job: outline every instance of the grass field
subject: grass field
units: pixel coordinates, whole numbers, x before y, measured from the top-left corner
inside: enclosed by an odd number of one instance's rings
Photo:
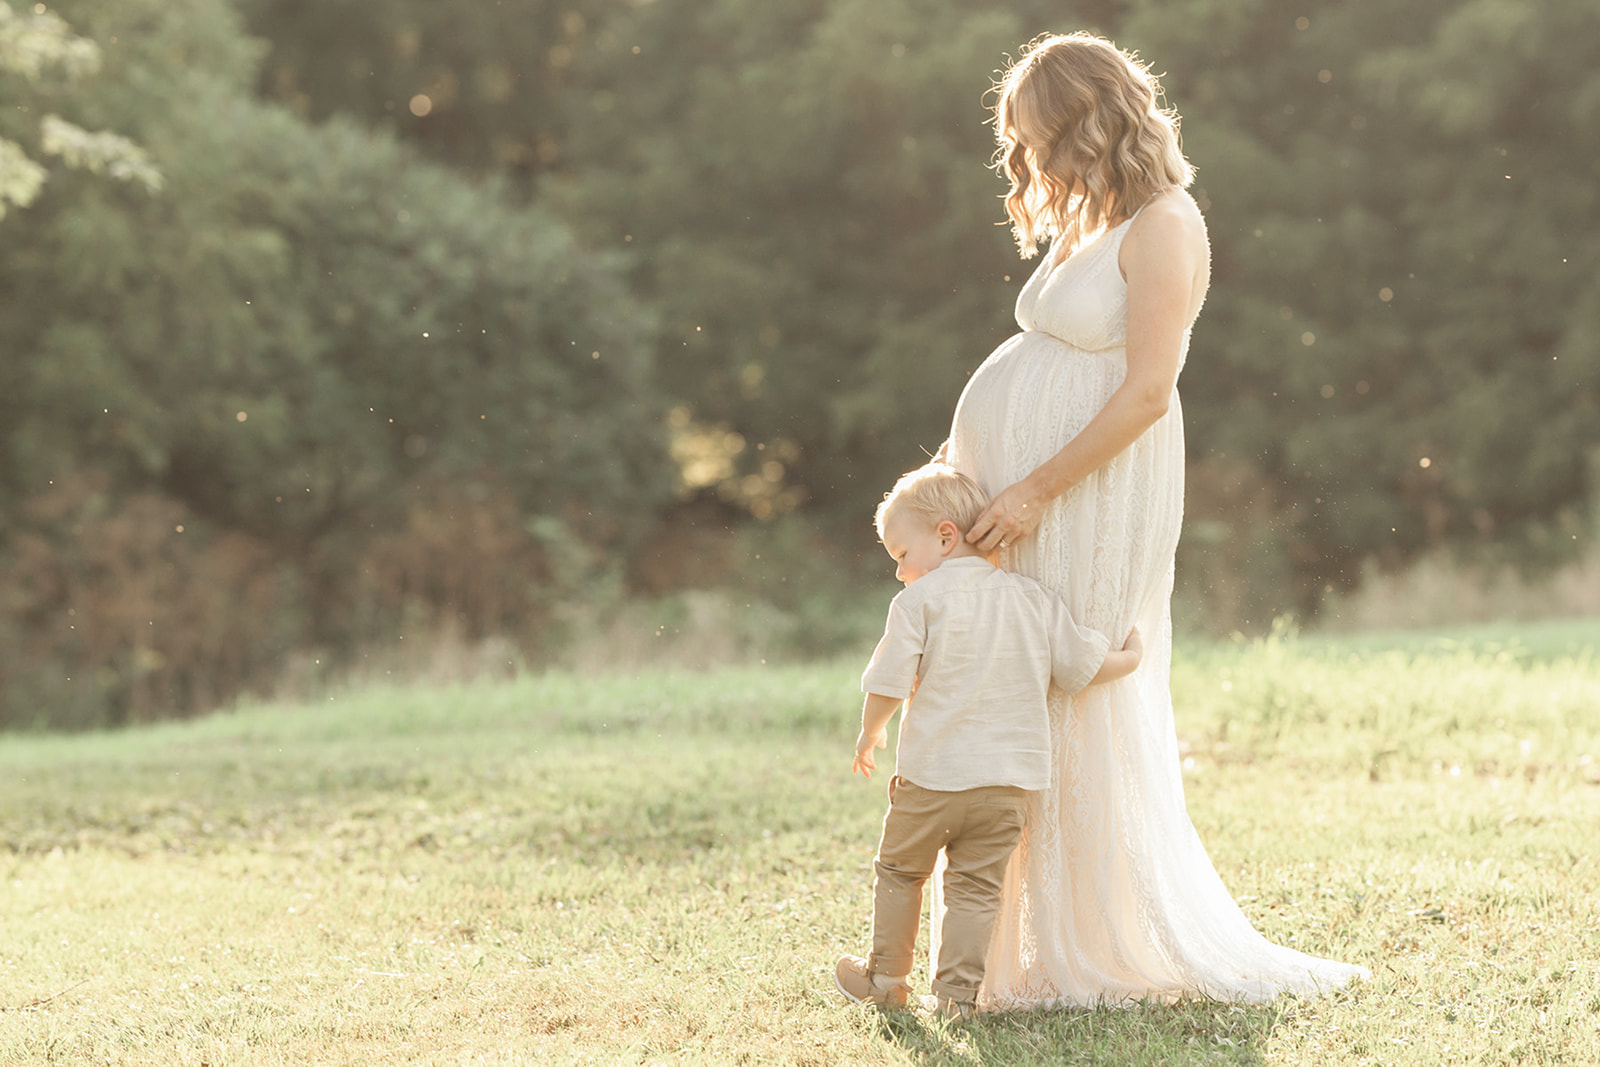
[[[1026,1014],[957,1027],[845,1006],[831,989],[831,960],[863,946],[882,783],[850,778],[858,663],[584,680],[562,674],[447,689],[336,693],[312,705],[262,707],[114,735],[0,738],[0,1064],[1266,1064],[1600,1064],[1600,1050],[1600,622],[1453,633],[1184,647],[1173,675],[1191,814],[1227,885],[1270,938],[1371,967],[1373,980],[1337,998],[1251,1009],[1211,1003]]]

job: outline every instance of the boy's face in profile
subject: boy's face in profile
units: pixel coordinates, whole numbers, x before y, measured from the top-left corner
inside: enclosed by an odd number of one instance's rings
[[[885,517],[882,542],[886,550],[897,565],[896,578],[908,585],[940,566],[958,542],[960,535],[954,523],[949,521],[932,524],[923,516],[894,508]]]

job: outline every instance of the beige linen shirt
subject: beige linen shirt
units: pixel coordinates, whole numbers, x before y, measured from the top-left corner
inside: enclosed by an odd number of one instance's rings
[[[952,791],[1004,784],[1034,791],[1050,786],[1050,738],[1046,696],[1051,680],[1070,693],[1083,688],[1100,669],[1110,645],[1106,635],[1077,626],[1059,597],[1032,579],[1000,570],[981,557],[961,557],[947,561],[908,586],[891,602],[885,631],[862,677],[862,691],[900,699],[910,697],[914,681],[917,695],[902,710],[895,774],[929,790]]]

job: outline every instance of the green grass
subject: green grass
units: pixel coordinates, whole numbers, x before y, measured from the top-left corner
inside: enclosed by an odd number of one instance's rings
[[[862,950],[883,783],[849,778],[859,663],[588,680],[555,674],[505,684],[338,694],[315,705],[262,707],[114,735],[0,737],[0,1064],[1318,1064],[1600,1064],[1600,668],[1596,624],[1569,624],[1524,635],[1488,630],[1428,636],[1288,640],[1185,648],[1173,672],[1190,812],[1223,878],[1265,934],[1306,950],[1367,964],[1373,980],[1340,997],[1254,1009],[1218,1004],[1024,1014],[953,1029],[912,1014],[883,1016],[839,1002],[828,972],[838,953]]]
[[[1580,659],[1600,655],[1600,616],[1586,618],[1469,624],[1420,630],[1397,629],[1356,633],[1312,634],[1301,637],[1298,643],[1308,650],[1443,652],[1467,650],[1498,655],[1503,653],[1520,660]]]

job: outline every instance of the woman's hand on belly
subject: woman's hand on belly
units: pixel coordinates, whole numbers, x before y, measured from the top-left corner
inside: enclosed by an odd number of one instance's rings
[[[1051,500],[1050,496],[1036,488],[1032,478],[1026,478],[1005,489],[995,496],[968,533],[966,539],[985,554],[1014,545],[1021,538],[1031,535],[1041,520],[1046,506]]]

